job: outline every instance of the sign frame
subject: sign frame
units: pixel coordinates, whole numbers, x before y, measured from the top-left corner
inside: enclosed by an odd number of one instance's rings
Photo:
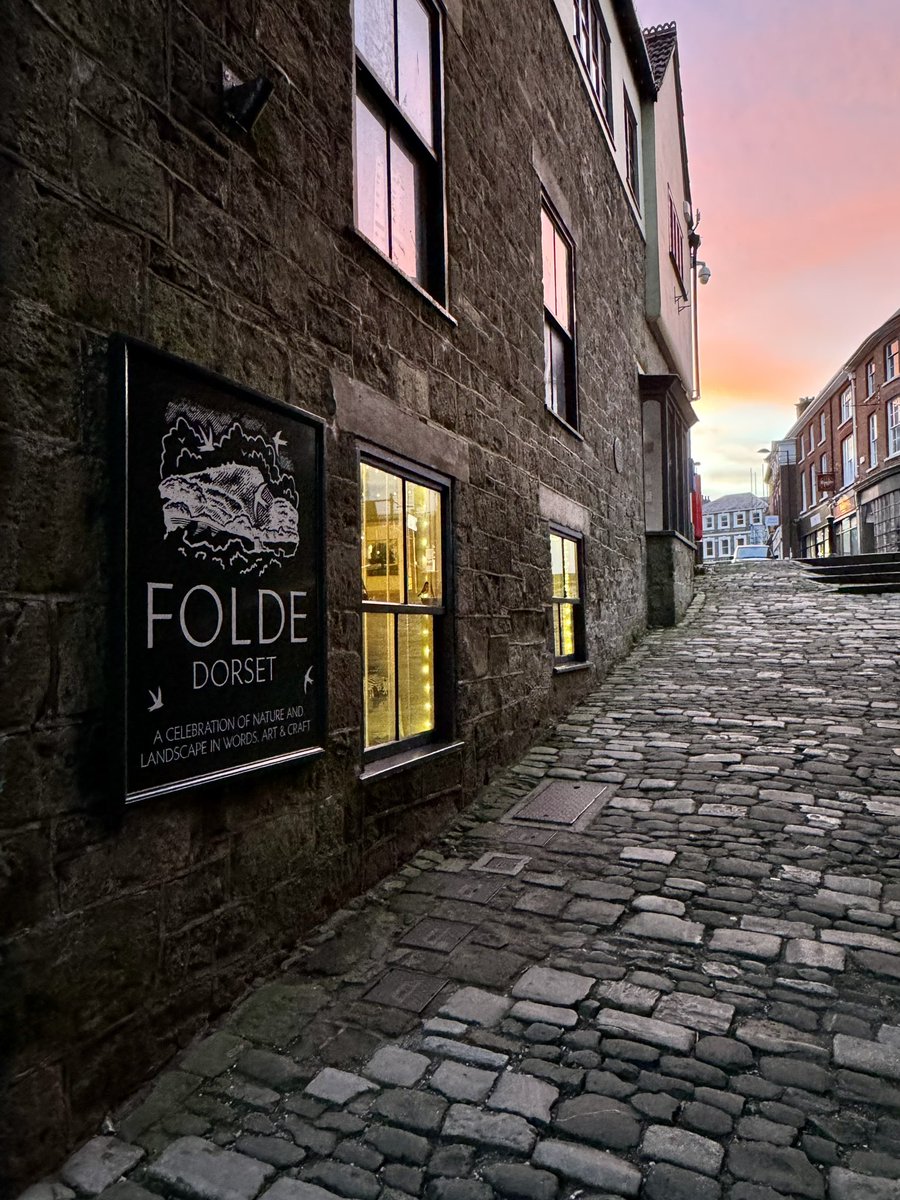
[[[325,546],[325,422],[318,416],[273,398],[138,339],[116,333],[109,342],[112,413],[109,444],[113,503],[111,574],[113,594],[111,598],[112,652],[110,723],[115,732],[117,788],[126,806],[285,764],[317,759],[324,755],[328,724],[326,551]],[[158,397],[153,396],[147,405],[147,391],[159,391],[156,426],[163,429],[170,416],[159,416],[167,396],[172,406],[196,394],[201,398],[191,403],[212,405],[206,411],[225,417],[216,407],[231,402],[242,407],[237,417],[230,417],[229,432],[236,426],[247,442],[265,441],[265,436],[244,433],[240,420],[258,430],[273,422],[279,426],[263,464],[270,462],[277,478],[282,447],[290,446],[292,437],[315,475],[310,481],[308,468],[295,492],[296,506],[265,491],[266,501],[251,501],[267,505],[269,521],[287,519],[287,535],[280,526],[278,540],[288,548],[280,548],[271,534],[253,547],[268,552],[268,563],[283,563],[296,554],[297,562],[287,568],[311,577],[315,594],[305,616],[285,610],[285,600],[259,597],[259,637],[263,638],[264,604],[268,603],[269,634],[273,629],[272,603],[282,606],[282,633],[287,625],[290,643],[312,642],[305,661],[310,661],[313,713],[289,749],[275,752],[277,743],[255,744],[257,752],[205,769],[188,766],[182,774],[141,785],[135,765],[137,740],[134,691],[147,685],[133,681],[143,667],[137,656],[133,615],[137,585],[133,574],[140,545],[131,524],[140,516],[135,499],[135,415],[131,406],[140,396],[140,420],[154,421],[148,414]],[[236,635],[236,593],[237,577],[218,571],[219,592],[231,591],[231,611],[223,616],[226,625],[230,620],[232,640]],[[262,567],[256,568],[261,578],[245,582],[245,591],[260,582],[257,593],[273,588]],[[185,394],[166,391],[167,378],[185,387]],[[177,618],[160,616],[159,628],[171,629]],[[311,635],[308,639],[294,638],[294,629],[307,631],[307,617]],[[273,730],[270,737],[291,740],[282,721],[280,734]],[[159,447],[151,446],[146,452],[159,462]],[[304,555],[298,555],[305,531],[309,535]],[[284,470],[281,477],[293,487],[296,479]],[[210,594],[216,589],[202,583],[193,586]],[[297,676],[297,699],[303,700],[302,681]],[[156,371],[157,377],[140,377],[139,370]],[[274,675],[276,655],[268,659],[270,675]],[[289,605],[306,591],[291,591]],[[250,700],[252,704],[267,705],[266,698]],[[212,429],[207,426],[204,437],[214,440]],[[160,484],[161,504],[164,511],[167,503]],[[288,441],[280,437],[282,428],[288,432]],[[166,514],[166,536],[172,531]],[[232,670],[231,694],[237,681]],[[311,502],[304,507],[300,494]],[[288,650],[295,658],[303,652]],[[298,706],[302,717],[307,705]],[[273,483],[270,475],[263,486]],[[289,551],[293,539],[297,549]],[[233,645],[244,645],[242,637]]]

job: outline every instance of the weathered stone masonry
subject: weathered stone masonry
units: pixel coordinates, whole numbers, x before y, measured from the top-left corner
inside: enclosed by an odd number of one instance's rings
[[[450,320],[353,233],[353,44],[347,0],[282,5],[269,0],[45,0],[13,0],[0,41],[0,271],[0,773],[0,930],[2,934],[2,1160],[13,1179],[51,1161],[283,954],[305,927],[390,869],[623,654],[645,624],[640,420],[634,364],[640,347],[655,370],[643,320],[643,244],[551,4],[453,2],[443,23]],[[121,498],[110,489],[108,337],[130,334],[326,419],[329,734],[326,757],[315,764],[250,776],[124,810],[108,779],[119,748],[109,743],[110,673],[111,519]],[[464,749],[380,782],[359,782],[361,711],[357,440],[368,387],[398,415],[380,443],[407,455],[409,440],[445,459],[457,447],[453,500],[456,631],[456,730]],[[539,205],[541,181],[565,201],[576,246],[581,442],[565,431],[544,407]],[[584,513],[588,670],[553,676],[549,633],[549,554],[545,494]],[[253,137],[225,132],[218,118],[221,63],[275,79],[275,94]],[[613,437],[622,439],[624,469],[613,469]]]

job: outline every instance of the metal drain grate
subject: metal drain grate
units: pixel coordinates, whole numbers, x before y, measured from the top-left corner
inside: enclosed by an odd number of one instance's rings
[[[528,856],[516,856],[489,852],[471,865],[470,870],[514,876],[519,874],[530,860]]]
[[[591,782],[560,780],[546,780],[535,789],[515,808],[507,815],[506,820],[565,826],[574,826],[609,789]]]

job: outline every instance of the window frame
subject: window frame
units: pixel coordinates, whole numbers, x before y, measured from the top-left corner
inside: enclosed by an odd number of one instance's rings
[[[623,86],[624,110],[624,135],[626,167],[626,181],[636,206],[640,211],[640,142],[638,121],[628,93],[627,87]]]
[[[580,532],[555,523],[551,521],[548,525],[548,549],[550,553],[550,602],[552,619],[551,626],[551,643],[554,669],[563,669],[587,662],[586,649],[585,606],[584,592],[585,588],[585,576],[584,535]],[[577,553],[578,596],[575,600],[567,597],[557,597],[553,595],[552,569],[552,544],[550,539],[553,535],[576,545]],[[570,655],[557,655],[555,636],[559,610],[562,605],[570,605],[573,611],[574,652]]]
[[[824,411],[821,411],[819,418],[819,445],[823,445],[826,440],[826,416]]]
[[[362,465],[368,465],[407,482],[427,487],[439,492],[441,497],[441,542],[442,604],[430,605],[374,601],[363,598],[363,577],[360,571],[361,726],[360,731],[361,754],[364,765],[395,757],[420,748],[451,741],[454,735],[453,693],[455,684],[454,637],[454,584],[451,505],[453,500],[452,479],[433,470],[381,449],[359,443],[356,455],[356,466],[359,501],[359,540],[361,545],[364,529],[362,517]],[[432,637],[434,725],[430,731],[371,746],[366,746],[366,687],[364,617],[366,613],[429,616],[435,617]],[[399,688],[395,682],[395,726],[399,735]],[[395,664],[397,660],[398,623],[394,621]],[[408,583],[405,559],[402,575],[405,596]],[[406,490],[403,486],[403,505],[405,514]]]
[[[356,42],[356,0],[351,0],[351,22],[354,65],[353,108],[353,224],[355,232],[401,275],[443,308],[448,302],[448,276],[446,213],[446,160],[444,140],[443,7],[437,0],[418,0],[428,15],[431,38],[430,76],[432,116],[432,146],[428,144],[396,97],[389,92]],[[410,274],[392,255],[391,155],[392,133],[420,170],[423,192],[420,202],[424,247],[420,247],[417,230],[416,249],[422,255],[423,278]],[[388,229],[388,249],[381,246],[362,227],[359,214],[359,166],[357,146],[358,103],[364,104],[384,124],[386,151],[385,167],[386,217]],[[397,0],[393,0],[394,86],[399,91],[400,54]]]
[[[667,187],[669,214],[669,256],[679,283],[683,299],[687,299],[687,289],[684,265],[685,235],[681,225],[681,219],[671,193],[671,189]]]
[[[900,339],[895,339],[885,344],[884,354],[885,376],[885,383],[889,382],[900,376]]]
[[[840,442],[842,468],[841,470],[842,488],[850,487],[856,480],[857,476],[856,452],[854,435],[851,433]],[[845,453],[845,448],[849,445],[849,454]]]
[[[886,425],[888,458],[900,453],[900,397],[895,397],[888,402],[886,409]]]
[[[878,465],[878,412],[869,414],[868,423],[869,461],[869,469],[872,469]]]
[[[545,190],[541,188],[540,207],[541,284],[543,307],[544,356],[544,405],[548,412],[563,425],[580,436],[580,409],[578,397],[576,282],[576,247],[574,239]],[[571,329],[566,329],[548,305],[543,269],[543,218],[545,213],[555,232],[566,245],[568,252],[567,277],[567,303]],[[551,403],[553,357],[547,352],[551,348],[553,333],[562,341],[565,369],[564,392],[566,410],[564,414],[556,410]]]
[[[614,134],[611,38],[597,0],[574,0],[575,31],[574,38],[577,52],[588,79],[589,86],[611,138]]]
[[[842,425],[849,421],[852,415],[852,388],[848,386],[842,392],[840,396],[840,419],[839,423]]]
[[[875,391],[875,363],[874,359],[869,359],[865,365],[866,391],[866,397],[871,397]]]

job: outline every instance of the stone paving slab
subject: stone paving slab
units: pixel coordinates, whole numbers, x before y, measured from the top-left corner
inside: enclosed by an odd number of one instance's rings
[[[60,1173],[35,1186],[27,1200],[154,1200],[565,1200],[639,1196],[644,1200],[900,1200],[900,597],[844,597],[813,584],[794,563],[711,570],[681,627],[654,632],[536,747],[490,783],[432,846],[304,938],[278,981],[265,983],[69,1160]],[[516,826],[514,810],[543,781],[590,778],[609,785],[605,806],[562,832]],[[510,859],[523,864],[519,874],[485,874],[479,867]]]

